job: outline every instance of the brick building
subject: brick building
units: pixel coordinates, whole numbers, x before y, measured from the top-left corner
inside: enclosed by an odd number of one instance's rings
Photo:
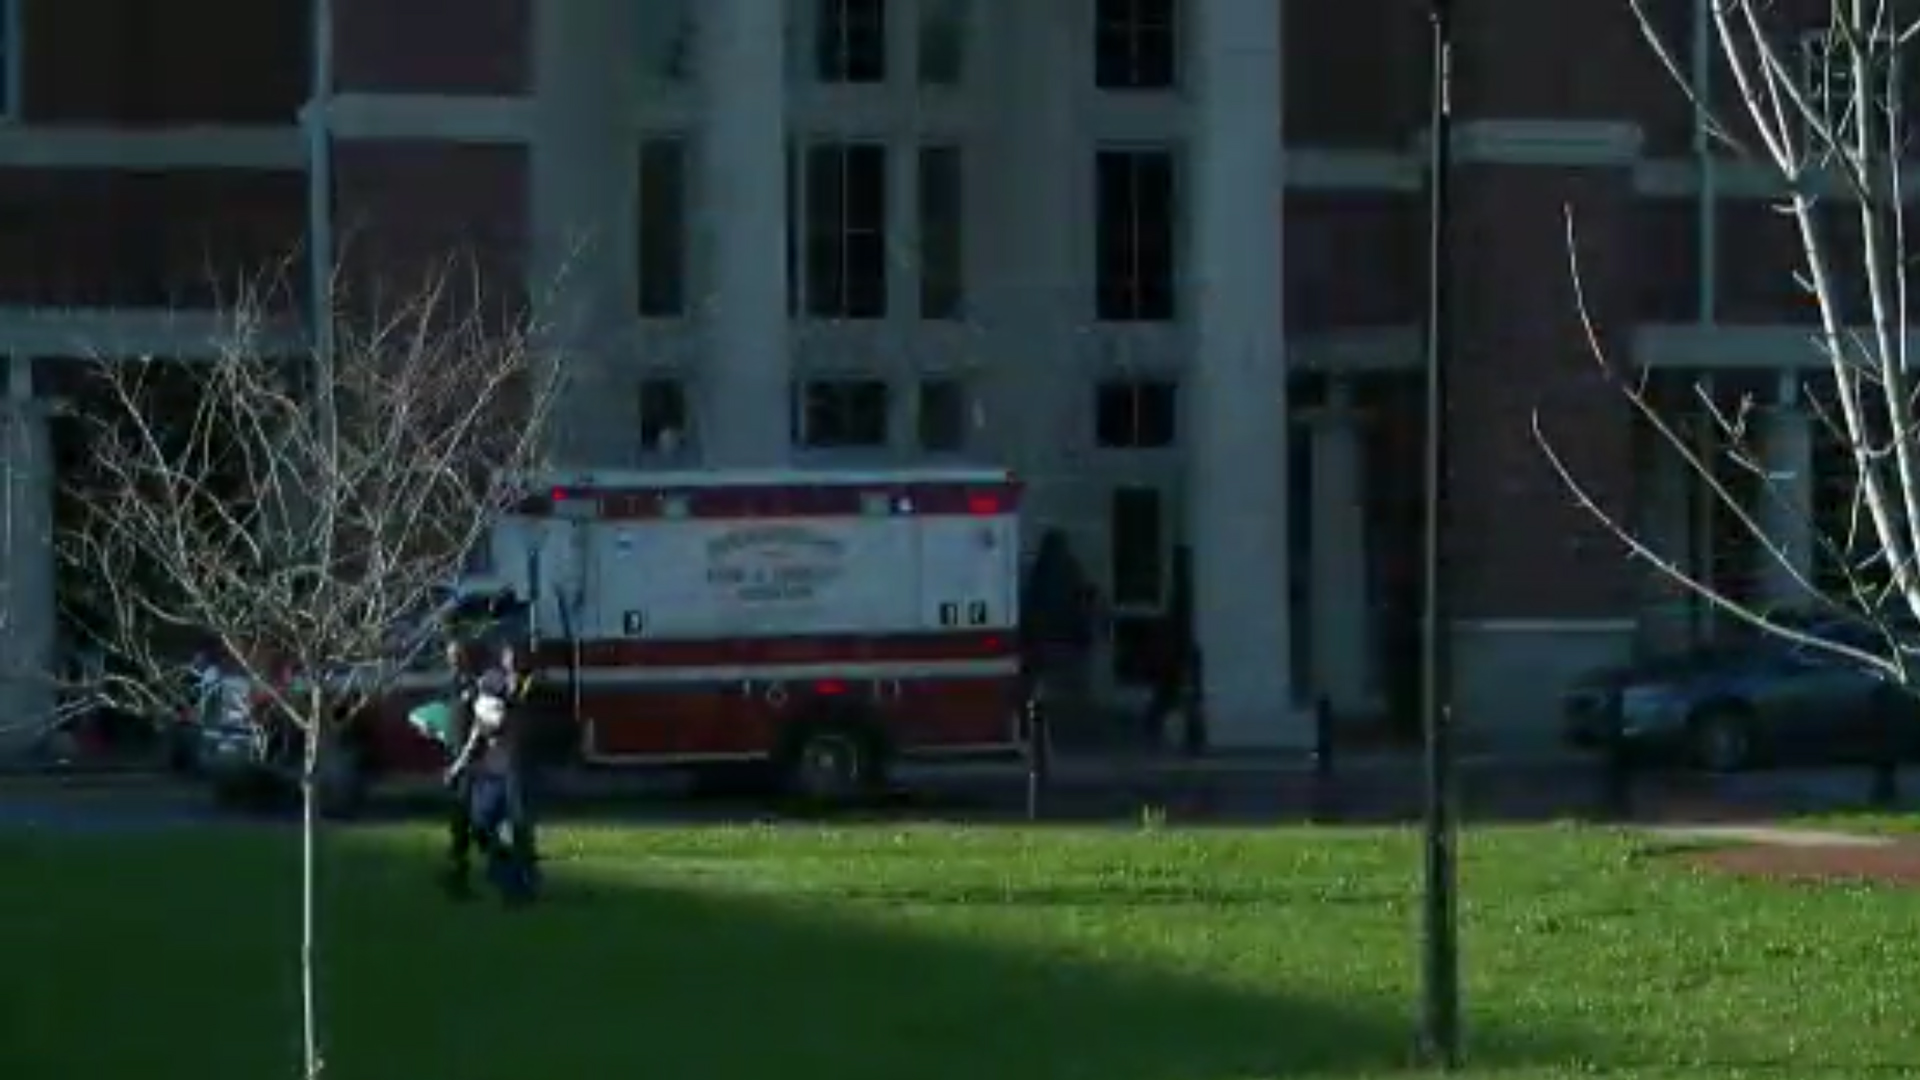
[[[587,389],[564,404],[565,454],[582,465],[979,458],[1012,464],[1032,481],[1035,524],[1066,528],[1115,615],[1103,680],[1124,698],[1137,642],[1190,550],[1218,743],[1251,747],[1302,742],[1306,728],[1282,703],[1324,692],[1346,716],[1387,712],[1416,678],[1428,23],[1420,0],[329,0],[131,0],[1,0],[0,353],[9,358],[9,627],[16,656],[46,647],[56,587],[44,536],[56,457],[43,403],[76,354],[203,356],[221,284],[325,238],[359,271],[396,276],[451,248],[479,254],[493,288],[545,304]],[[1598,381],[1571,303],[1561,210],[1576,211],[1588,295],[1615,357],[1790,407],[1798,377],[1812,368],[1787,225],[1767,207],[1764,173],[1705,153],[1689,105],[1648,52],[1623,0],[1458,0],[1454,369],[1448,406],[1450,635],[1461,719],[1519,737],[1551,734],[1550,704],[1564,675],[1707,624],[1574,510],[1531,442],[1534,411],[1606,503],[1733,588],[1772,589],[1671,459],[1650,456],[1622,401]],[[1765,443],[1782,477],[1811,506],[1813,441],[1799,411],[1769,408]],[[1682,66],[1700,78],[1703,0],[1650,0]],[[314,56],[330,42],[334,85],[310,103]]]

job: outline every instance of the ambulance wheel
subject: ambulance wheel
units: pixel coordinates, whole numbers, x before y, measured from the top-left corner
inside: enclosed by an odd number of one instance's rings
[[[835,720],[809,725],[797,731],[783,754],[780,773],[786,795],[808,804],[832,806],[854,804],[871,796],[883,788],[883,766],[879,742],[867,726],[854,722]]]

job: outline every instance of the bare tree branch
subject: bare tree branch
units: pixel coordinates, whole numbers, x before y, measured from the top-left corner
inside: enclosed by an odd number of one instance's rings
[[[1739,100],[1734,115],[1715,115],[1714,102],[1693,100],[1702,124],[1721,141],[1763,162],[1780,181],[1780,211],[1791,217],[1799,242],[1799,279],[1817,310],[1812,345],[1826,363],[1829,393],[1805,395],[1809,419],[1851,461],[1851,518],[1842,529],[1815,520],[1781,489],[1763,451],[1753,452],[1749,401],[1730,411],[1699,393],[1721,446],[1711,452],[1759,481],[1760,498],[1809,528],[1815,545],[1839,573],[1839,584],[1812,579],[1784,537],[1770,533],[1779,518],[1729,486],[1708,458],[1655,404],[1641,380],[1625,379],[1606,354],[1586,301],[1571,220],[1567,240],[1576,307],[1592,356],[1665,451],[1793,587],[1821,610],[1876,629],[1877,649],[1824,638],[1736,596],[1655,549],[1597,501],[1553,442],[1538,412],[1532,429],[1551,466],[1579,504],[1634,555],[1712,607],[1766,632],[1906,683],[1920,603],[1920,431],[1913,406],[1920,392],[1909,356],[1909,251],[1903,157],[1909,150],[1900,68],[1920,21],[1897,14],[1892,0],[1831,0],[1823,26],[1798,25],[1784,6],[1761,0],[1712,0],[1710,14],[1720,68],[1728,75]],[[1658,32],[1643,0],[1626,0],[1669,75],[1693,99],[1696,85]],[[1858,237],[1842,238],[1839,215],[1850,211]],[[1751,142],[1727,136],[1735,128],[1751,133]]]
[[[462,261],[449,261],[424,289],[393,302],[363,302],[340,283],[329,349],[293,359],[263,346],[261,334],[273,321],[256,292],[227,315],[229,334],[209,362],[103,361],[89,366],[76,411],[88,446],[85,468],[65,479],[78,518],[61,530],[58,554],[70,574],[94,585],[89,628],[110,654],[101,696],[140,709],[179,692],[192,652],[211,649],[262,704],[257,719],[297,738],[305,843],[311,852],[320,769],[363,704],[383,692],[430,635],[396,632],[426,617],[519,492],[514,479],[542,466],[560,366],[541,353],[525,320],[488,318],[480,276]],[[321,1070],[317,1018],[305,1016],[308,1079]],[[314,1001],[311,927],[302,932],[303,1001]],[[311,915],[314,883],[308,873],[306,914]]]

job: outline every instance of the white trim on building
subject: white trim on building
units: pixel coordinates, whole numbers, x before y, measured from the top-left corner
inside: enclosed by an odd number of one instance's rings
[[[305,152],[297,126],[195,126],[139,130],[78,125],[11,126],[0,122],[0,168],[164,170],[194,168],[300,171],[305,168]]]
[[[243,343],[230,313],[207,310],[96,308],[10,308],[0,308],[0,354],[21,357],[96,359],[159,357],[175,360],[209,360],[228,353]],[[267,327],[247,338],[243,344],[255,355],[301,356],[308,347],[305,335],[295,329]]]

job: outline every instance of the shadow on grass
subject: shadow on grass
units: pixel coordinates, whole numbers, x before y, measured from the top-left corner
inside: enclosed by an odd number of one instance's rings
[[[1208,976],[1100,960],[1106,946],[1091,926],[1067,924],[1002,900],[961,897],[978,912],[926,912],[927,896],[792,890],[714,878],[669,862],[631,874],[615,860],[555,867],[550,897],[534,909],[507,912],[486,901],[454,905],[431,889],[432,849],[414,842],[396,851],[379,832],[331,838],[323,912],[331,1080],[563,1080],[605,1077],[976,1080],[1255,1080],[1259,1078],[1376,1076],[1406,1067],[1413,1001],[1404,989],[1381,986],[1351,1001],[1216,981]],[[168,1080],[295,1075],[295,849],[282,834],[237,830],[218,835],[131,838],[0,836],[0,858],[27,888],[0,899],[0,944],[12,972],[0,988],[0,1075],[15,1080],[121,1076]],[[1584,1037],[1476,1023],[1476,1068],[1590,1060]],[[1164,924],[1138,921],[1132,933],[1165,933]],[[1100,932],[1127,932],[1124,916]]]

